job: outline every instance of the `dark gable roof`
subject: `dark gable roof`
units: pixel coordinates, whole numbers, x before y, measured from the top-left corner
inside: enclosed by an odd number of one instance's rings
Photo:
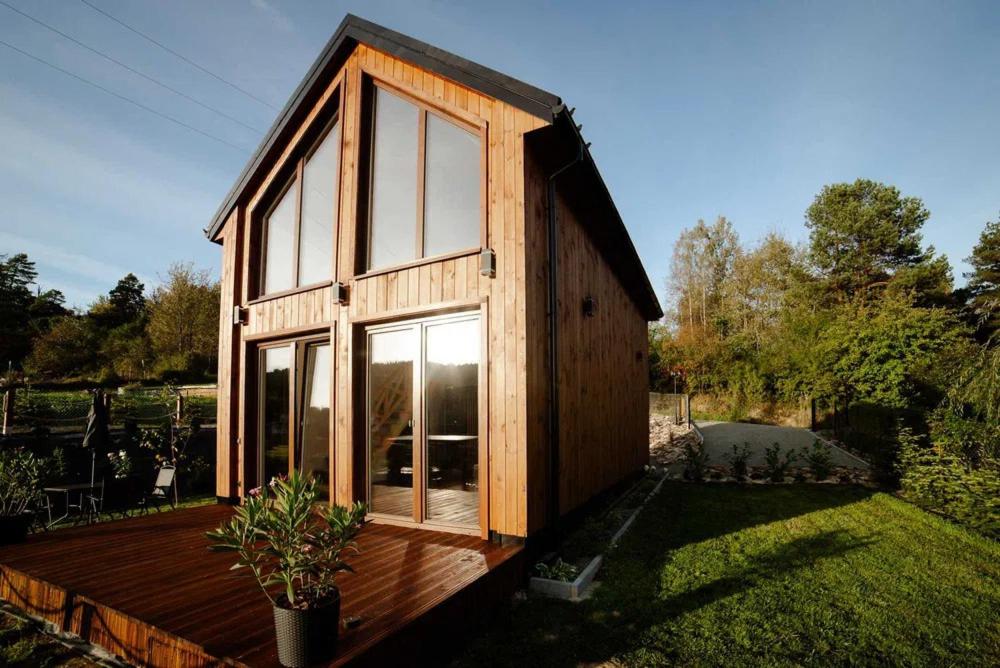
[[[306,103],[316,97],[316,82],[328,80],[343,64],[360,42],[500,100],[573,133],[577,142],[582,140],[567,110],[558,96],[433,46],[352,15],[348,14],[328,42],[276,119],[219,208],[205,233],[213,241],[239,199],[258,175],[260,167],[282,149],[301,121],[309,107]],[[662,311],[626,229],[589,152],[584,150],[589,179],[604,198],[612,221],[599,239],[611,237],[617,245],[610,259],[646,317],[651,320],[662,317]]]

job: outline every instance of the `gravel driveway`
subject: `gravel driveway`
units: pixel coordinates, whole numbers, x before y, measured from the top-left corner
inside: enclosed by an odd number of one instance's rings
[[[765,449],[776,443],[780,444],[782,453],[792,448],[801,453],[811,447],[816,437],[808,430],[800,428],[727,422],[699,421],[695,423],[703,435],[705,447],[709,457],[709,464],[725,464],[732,451],[732,445],[747,443],[752,453],[748,462],[749,466],[763,466],[765,462]],[[832,446],[831,456],[834,465],[862,469],[870,468],[865,462],[836,446]],[[802,465],[801,458],[796,464]]]

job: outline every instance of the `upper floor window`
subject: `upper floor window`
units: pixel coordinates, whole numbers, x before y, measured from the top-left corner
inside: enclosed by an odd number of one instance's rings
[[[404,99],[378,86],[374,86],[372,98],[372,129],[369,192],[367,269],[374,269],[401,264],[422,258],[479,247],[482,215],[482,142],[480,134]]]
[[[332,280],[335,274],[335,234],[338,214],[340,146],[340,124],[336,119],[325,131],[309,152],[297,161],[294,174],[263,219],[263,257],[261,293],[265,295]]]

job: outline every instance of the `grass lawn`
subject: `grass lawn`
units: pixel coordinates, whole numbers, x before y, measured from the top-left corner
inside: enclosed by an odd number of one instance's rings
[[[4,611],[0,609],[0,666],[15,668],[34,668],[42,666],[53,668],[99,668],[102,664],[95,662],[80,652],[68,647],[42,632],[37,624]]]
[[[610,662],[632,665],[895,665],[919,666],[1000,665],[1000,545],[947,523],[889,495],[859,488],[809,485],[779,486],[692,485],[666,483],[604,566],[601,585],[590,600],[576,604],[531,597],[502,616],[485,635],[469,644],[457,665],[571,666]]]

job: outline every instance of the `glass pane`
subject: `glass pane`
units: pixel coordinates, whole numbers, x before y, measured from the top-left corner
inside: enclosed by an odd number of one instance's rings
[[[299,285],[307,285],[332,279],[334,273],[333,262],[333,235],[338,213],[338,171],[340,144],[338,123],[333,126],[305,164],[303,171],[303,186],[302,217],[299,242]]]
[[[262,395],[261,404],[261,444],[263,455],[263,478],[260,484],[267,484],[276,476],[288,474],[289,439],[289,403],[291,347],[264,349],[263,354]]]
[[[376,89],[375,100],[371,195],[369,268],[383,267],[415,260],[416,228],[416,191],[418,136],[418,110],[416,106],[380,89]]]
[[[478,468],[478,382],[481,340],[479,319],[426,326],[425,400],[427,440],[427,493],[426,506],[428,519],[458,524],[477,525],[479,517]]]
[[[329,479],[331,371],[330,348],[329,344],[307,345],[305,352],[302,399],[301,431],[295,457],[300,473],[316,480],[320,499],[329,500]]]
[[[293,182],[276,205],[268,215],[265,221],[265,244],[266,252],[264,270],[264,294],[268,294],[294,288],[293,265],[293,250],[298,184]]]
[[[412,387],[417,334],[415,329],[370,334],[369,340],[368,399],[367,403],[371,494],[369,499],[372,511],[411,518],[413,514],[413,414]]]
[[[426,125],[425,209],[424,256],[480,247],[481,145],[478,136],[432,114],[428,114]]]

